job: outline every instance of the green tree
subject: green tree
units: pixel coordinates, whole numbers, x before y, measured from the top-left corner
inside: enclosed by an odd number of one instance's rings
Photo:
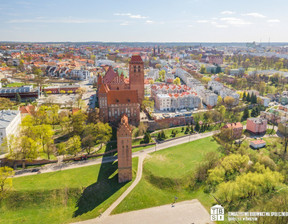
[[[200,131],[200,126],[198,121],[197,120],[195,127],[195,131],[198,132]]]
[[[241,120],[244,121],[248,119],[249,117],[249,110],[247,106],[244,110],[243,115]]]
[[[19,93],[16,93],[16,101],[17,103],[21,103],[21,97]]]
[[[15,173],[13,169],[9,167],[5,166],[4,167],[0,167],[0,203],[5,196],[5,194],[10,188],[11,190],[12,184],[12,177],[14,174]]]
[[[151,141],[151,137],[149,132],[146,132],[143,139],[143,142],[147,144],[148,143]]]
[[[80,136],[76,135],[74,135],[74,136],[68,139],[67,146],[68,144],[67,152],[68,154],[76,156],[80,151],[81,153],[81,140]]]
[[[162,129],[161,134],[161,138],[163,141],[166,137],[165,133]]]
[[[15,103],[10,100],[9,99],[0,97],[0,110],[3,110],[12,109],[15,104]]]
[[[173,84],[178,85],[182,84],[181,83],[180,79],[181,78],[177,77],[173,80]]]
[[[73,134],[77,135],[81,135],[84,129],[84,124],[87,118],[86,114],[85,114],[80,111],[78,111],[78,112],[73,115],[72,115],[71,119],[71,123],[72,129]]]
[[[204,65],[201,65],[200,69],[200,73],[203,74],[207,73],[206,72],[206,69]]]

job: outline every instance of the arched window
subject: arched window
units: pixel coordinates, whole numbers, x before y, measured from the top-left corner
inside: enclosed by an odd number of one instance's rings
[[[134,66],[134,72],[136,72],[136,66]]]
[[[142,71],[141,70],[141,67],[139,65],[138,67],[138,72]]]
[[[119,90],[119,87],[117,87],[117,90]]]

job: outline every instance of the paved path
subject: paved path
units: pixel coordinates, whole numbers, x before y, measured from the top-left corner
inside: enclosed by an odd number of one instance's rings
[[[183,137],[162,143],[156,144],[155,146],[135,152],[131,155],[134,157],[136,157],[156,151],[162,150],[170,147],[193,141],[211,136],[217,132],[218,131],[212,131],[214,132],[210,132],[188,136]],[[58,165],[47,165],[42,168],[41,169],[41,173],[47,173],[54,172],[62,170],[72,169],[77,168],[89,166],[99,164],[111,162],[117,160],[117,156],[113,156],[115,157],[104,157],[96,159],[90,159],[85,161],[81,161],[68,163],[62,163]],[[29,172],[31,173],[25,173],[13,176],[15,177],[13,178],[17,177],[33,175],[37,175],[36,171],[33,173]]]
[[[101,218],[80,222],[77,224],[92,224],[96,223],[103,224],[156,224],[209,224],[214,223],[210,220],[210,216],[207,211],[197,199],[192,199],[194,200],[175,203],[173,207],[171,204],[160,206],[119,214],[106,217],[102,219]]]
[[[94,219],[86,220],[87,221],[77,222],[82,224],[95,223],[100,223],[108,217],[111,213],[124,199],[134,188],[139,182],[141,180],[142,176],[143,166],[143,162],[146,156],[146,154],[139,156],[137,172],[135,180],[133,182],[121,196],[107,209],[105,211],[101,216]]]

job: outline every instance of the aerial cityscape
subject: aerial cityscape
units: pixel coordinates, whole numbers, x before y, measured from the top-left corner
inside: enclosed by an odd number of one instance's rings
[[[90,224],[188,224],[229,223],[288,224],[288,33],[286,29],[288,3],[282,0],[273,3],[266,1],[191,0],[171,1],[146,1],[141,3],[129,0],[122,2],[80,1],[46,1],[27,0],[1,2],[0,7],[0,194],[0,224],[60,224],[65,223]]]

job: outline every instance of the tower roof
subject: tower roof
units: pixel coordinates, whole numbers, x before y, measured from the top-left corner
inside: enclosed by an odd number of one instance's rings
[[[130,62],[131,63],[143,63],[143,61],[140,55],[132,55]]]

